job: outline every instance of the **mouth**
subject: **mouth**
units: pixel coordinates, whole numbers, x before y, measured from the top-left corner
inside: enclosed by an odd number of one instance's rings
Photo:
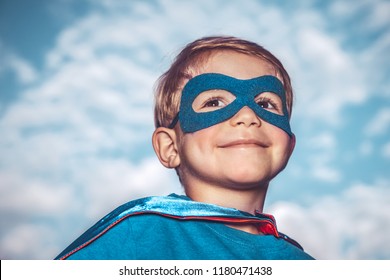
[[[219,144],[219,148],[259,148],[259,147],[263,148],[267,148],[268,146],[268,145],[262,142],[255,139],[237,139],[239,140],[235,140],[224,143],[220,145]]]

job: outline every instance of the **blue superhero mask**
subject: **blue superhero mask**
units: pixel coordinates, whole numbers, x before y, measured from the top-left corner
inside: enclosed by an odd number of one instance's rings
[[[189,80],[183,89],[181,99],[179,112],[168,128],[173,128],[179,119],[181,128],[184,133],[191,133],[214,125],[225,121],[229,119],[239,112],[245,105],[251,109],[263,120],[281,129],[291,136],[292,134],[289,122],[286,104],[286,98],[283,84],[275,77],[270,75],[262,76],[246,80],[237,79],[226,75],[215,73],[207,73],[196,76]],[[212,111],[204,112],[196,112],[193,108],[193,104],[196,98],[202,93],[211,90],[223,90],[229,92],[234,95],[235,99],[227,105]],[[256,98],[265,92],[270,92],[275,94],[280,98],[282,106],[282,114],[275,113],[263,108],[256,103]]]

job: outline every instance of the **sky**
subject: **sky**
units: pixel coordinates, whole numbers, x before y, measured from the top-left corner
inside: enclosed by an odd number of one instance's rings
[[[121,204],[140,197],[183,192],[174,171],[166,169],[158,162],[151,145],[153,129],[153,90],[155,83],[184,45],[198,38],[211,35],[231,35],[254,41],[268,49],[280,59],[291,76],[295,95],[291,126],[297,138],[297,145],[288,166],[270,185],[264,211],[275,216],[279,230],[297,240],[309,254],[319,259],[390,259],[390,80],[390,1],[378,0],[283,1],[177,0],[125,1],[93,0],[0,0],[0,259],[52,259],[76,238],[104,215]]]

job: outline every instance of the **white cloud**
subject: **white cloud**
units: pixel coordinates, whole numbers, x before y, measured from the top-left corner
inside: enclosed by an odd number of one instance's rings
[[[323,132],[318,135],[316,135],[312,138],[307,141],[307,145],[311,148],[314,149],[318,149],[322,150],[331,151],[336,148],[337,144],[337,142],[333,133],[329,131],[325,132]]]
[[[390,108],[383,108],[377,112],[375,116],[373,117],[365,128],[365,133],[369,136],[373,136],[382,135],[388,132],[390,128]]]
[[[22,84],[27,84],[33,82],[38,78],[38,74],[36,69],[26,60],[14,52],[10,50],[0,41],[0,53],[1,51],[0,57],[1,61],[0,68],[0,76],[4,72],[10,71],[14,73],[18,81]]]
[[[390,25],[390,20],[388,16],[390,11],[390,3],[387,1],[367,1],[368,6],[372,12],[368,13],[369,17],[367,21],[368,25],[367,24],[368,28],[374,29],[374,30],[378,28],[386,28]]]
[[[382,153],[385,158],[390,159],[390,142],[387,143],[383,146]]]
[[[46,181],[29,179],[28,183],[25,177],[21,174],[6,172],[0,172],[0,208],[2,212],[7,212],[17,216],[27,216],[31,215],[36,216],[47,216],[49,212],[52,215],[59,215],[72,200],[75,195],[71,186],[63,184],[63,185],[58,184],[54,186]]]
[[[334,164],[337,159],[337,140],[334,134],[330,131],[326,131],[312,137],[308,139],[304,139],[303,142],[306,148],[309,152],[308,158],[309,164],[307,174],[318,180],[331,183],[335,183],[339,182],[342,176],[339,170],[334,167]]]
[[[124,160],[102,160],[96,159],[88,163],[89,167],[83,173],[79,174],[81,182],[85,184],[83,190],[86,205],[85,210],[85,216],[91,220],[97,219],[119,205],[131,200],[147,195],[166,195],[173,192],[181,193],[180,184],[173,170],[165,170],[155,157],[144,159],[141,163],[134,165]]]
[[[0,206],[3,218],[2,228],[7,228],[7,232],[0,236],[2,258],[53,258],[53,246],[58,252],[80,234],[80,227],[88,227],[99,218],[121,203],[145,195],[159,195],[181,191],[174,173],[165,171],[156,158],[151,158],[152,150],[139,151],[140,146],[150,142],[153,119],[151,106],[152,102],[152,87],[156,77],[156,66],[150,67],[155,55],[149,57],[145,44],[139,44],[137,38],[145,37],[139,33],[135,36],[127,36],[129,26],[135,26],[131,19],[123,22],[124,17],[118,20],[92,15],[65,30],[59,37],[58,44],[48,55],[47,68],[42,70],[41,80],[25,90],[18,101],[8,108],[0,120],[0,128],[4,133],[0,139],[1,154],[0,165]],[[131,163],[137,153],[141,154],[138,165]],[[45,240],[54,239],[54,244],[43,244]],[[32,238],[36,238],[35,247],[30,244]],[[15,218],[6,220],[4,215]],[[11,246],[17,241],[17,246]]]
[[[321,163],[314,165],[311,169],[311,175],[315,178],[325,182],[336,183],[340,181],[341,180],[341,176],[340,171],[334,168],[330,167],[330,165],[328,164]]]
[[[165,170],[155,158],[149,158],[137,165],[133,165],[127,161],[93,159],[88,162],[75,160],[74,170],[70,170],[69,175],[74,178],[71,183],[61,185],[57,182],[43,181],[27,181],[26,175],[4,173],[0,174],[0,209],[3,215],[2,222],[2,228],[8,227],[6,232],[0,238],[1,255],[2,259],[36,258],[51,259],[73,241],[84,230],[91,226],[100,218],[118,206],[128,201],[147,195],[165,195],[172,192],[182,193],[178,180],[174,172]],[[85,165],[81,170],[77,170],[81,165]]]
[[[371,155],[373,151],[373,144],[371,142],[365,141],[360,145],[359,150],[360,154],[364,156]]]
[[[55,237],[58,233],[51,227],[47,225],[42,225],[35,223],[24,223],[8,230],[5,235],[2,236],[0,243],[1,250],[0,255],[1,259],[53,259],[58,253],[56,243],[58,242]]]
[[[301,243],[307,252],[319,259],[390,259],[390,193],[389,182],[383,182],[375,185],[356,184],[339,194],[333,196],[314,198],[308,206],[302,206],[287,202],[278,202],[270,206],[268,212],[274,214],[277,220],[280,231],[289,235]]]
[[[21,83],[27,83],[32,82],[37,78],[37,74],[34,68],[26,61],[19,57],[15,56],[11,56],[8,60],[8,67],[15,71],[16,74]]]
[[[308,120],[313,121],[313,119],[335,126],[342,124],[341,114],[344,107],[350,104],[356,104],[361,102],[366,99],[368,93],[362,79],[365,72],[358,70],[358,64],[346,51],[342,49],[341,44],[336,37],[329,34],[321,30],[308,27],[301,27],[298,32],[296,41],[299,41],[299,57],[297,58],[304,63],[299,65],[302,69],[297,73],[295,81],[297,96],[298,116],[304,120]]]
[[[389,2],[381,0],[362,0],[356,1],[352,6],[348,0],[340,0],[336,1],[330,1],[330,12],[335,15],[339,17],[348,18],[359,16],[360,18],[364,18],[364,25],[358,27],[363,27],[363,32],[369,32],[375,30],[379,28],[386,28],[390,22],[388,15],[390,8]]]

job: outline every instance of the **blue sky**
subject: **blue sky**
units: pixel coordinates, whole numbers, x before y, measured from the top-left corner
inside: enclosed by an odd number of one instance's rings
[[[207,35],[232,35],[255,41],[269,49],[280,58],[291,75],[295,92],[292,128],[297,137],[297,146],[287,168],[271,184],[264,211],[275,215],[279,229],[296,239],[315,257],[321,259],[390,259],[390,83],[388,77],[390,65],[390,1],[377,0],[339,1],[241,1],[221,0],[179,1],[175,0],[147,1],[64,1],[0,0],[0,259],[51,259],[100,217],[120,204],[138,197],[182,192],[174,171],[163,168],[154,155],[150,139],[153,129],[152,105],[154,81],[165,71],[176,54],[188,42]]]

